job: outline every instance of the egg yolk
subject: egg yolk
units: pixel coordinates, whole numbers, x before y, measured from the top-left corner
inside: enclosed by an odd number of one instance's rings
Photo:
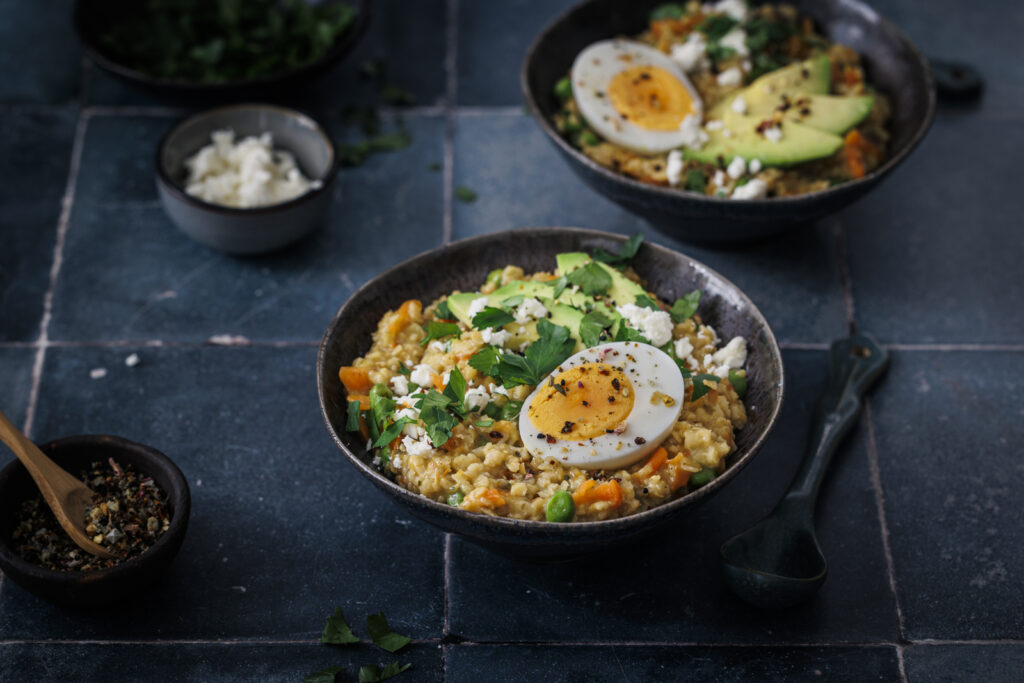
[[[620,369],[608,364],[595,362],[585,364],[563,371],[546,384],[531,403],[528,414],[530,420],[541,434],[561,440],[575,440],[590,439],[611,432],[626,420],[632,410],[634,402],[634,392],[631,382]]]
[[[631,122],[644,129],[665,131],[678,130],[685,117],[695,112],[693,99],[688,89],[670,72],[654,66],[638,66],[619,72],[612,78],[607,90],[607,95],[617,112]]]

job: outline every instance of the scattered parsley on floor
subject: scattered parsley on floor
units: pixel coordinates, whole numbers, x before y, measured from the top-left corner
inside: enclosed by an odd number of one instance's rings
[[[466,203],[472,203],[476,201],[478,197],[477,193],[471,189],[465,186],[459,186],[455,188],[455,197],[460,201]]]
[[[411,639],[392,631],[382,611],[366,617],[367,628],[374,644],[392,653],[400,650],[410,643]],[[321,638],[322,643],[337,645],[346,645],[360,642],[347,623],[340,607],[336,607],[333,614],[328,616]],[[361,666],[358,671],[358,683],[375,683],[390,679],[412,667],[411,663],[402,664],[397,660],[383,666],[375,664]],[[341,666],[332,666],[305,676],[304,683],[340,683],[344,680],[351,680],[341,675],[344,670]]]

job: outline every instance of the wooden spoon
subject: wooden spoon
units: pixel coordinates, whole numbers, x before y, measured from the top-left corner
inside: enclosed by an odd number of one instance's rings
[[[0,410],[0,438],[15,454],[31,475],[62,528],[80,548],[102,559],[118,559],[115,555],[91,540],[84,530],[86,513],[94,498],[94,492],[82,482],[63,469],[43,453],[11,423],[4,413]]]

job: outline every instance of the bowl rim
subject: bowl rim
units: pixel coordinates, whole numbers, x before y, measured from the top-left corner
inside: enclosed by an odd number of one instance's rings
[[[115,75],[135,83],[182,92],[209,93],[248,88],[255,88],[276,85],[333,64],[355,47],[365,32],[369,23],[372,0],[343,0],[349,4],[356,5],[357,12],[354,20],[331,49],[320,58],[312,62],[254,79],[213,83],[206,83],[155,77],[127,66],[105,55],[96,43],[94,34],[86,30],[83,17],[85,0],[76,0],[72,17],[73,27],[85,55],[103,69]]]
[[[520,87],[530,113],[547,135],[562,152],[607,180],[618,183],[635,191],[645,191],[670,201],[682,199],[719,205],[736,206],[736,202],[728,197],[702,195],[683,189],[644,183],[613,171],[597,163],[568,143],[554,127],[542,111],[530,86],[529,79],[530,68],[541,45],[547,40],[548,36],[579,11],[597,0],[583,0],[553,18],[530,44],[520,70]],[[880,166],[863,177],[815,192],[792,196],[743,200],[741,206],[761,209],[771,206],[798,204],[812,198],[816,201],[843,194],[859,186],[869,186],[886,175],[905,160],[924,138],[933,122],[936,106],[936,91],[930,64],[905,33],[873,8],[858,0],[833,0],[872,14],[877,17],[880,25],[894,34],[920,67],[924,75],[924,84],[928,94],[925,114],[908,142]]]
[[[641,526],[670,515],[680,509],[703,500],[733,479],[760,450],[777,423],[784,400],[785,376],[781,352],[777,340],[766,319],[750,298],[735,284],[710,267],[686,254],[645,240],[640,249],[653,249],[686,259],[696,268],[719,280],[737,295],[745,311],[750,313],[766,335],[768,353],[772,363],[778,367],[780,381],[772,388],[777,400],[763,430],[743,454],[720,475],[703,487],[641,512],[613,519],[583,522],[555,523],[479,514],[453,507],[405,489],[362,460],[345,445],[331,423],[326,406],[323,378],[328,344],[352,302],[381,286],[381,282],[398,271],[431,261],[457,249],[469,248],[508,233],[546,235],[556,232],[584,239],[610,239],[622,243],[628,238],[620,234],[578,227],[530,227],[496,232],[464,238],[421,253],[388,268],[358,288],[340,307],[329,324],[318,347],[316,370],[317,389],[321,415],[335,444],[358,470],[380,488],[409,504],[426,507],[436,514],[447,515],[472,524],[489,525],[506,531],[535,532],[549,538],[556,536],[599,536],[616,528]]]
[[[0,563],[10,566],[20,574],[54,584],[77,584],[87,579],[90,584],[112,581],[145,569],[156,551],[180,541],[186,531],[191,511],[191,496],[187,481],[180,469],[168,456],[152,447],[114,435],[104,434],[84,434],[65,437],[40,444],[40,450],[69,446],[101,448],[110,447],[137,452],[153,462],[158,462],[176,486],[165,493],[175,509],[168,528],[153,545],[137,556],[106,568],[81,571],[63,571],[42,567],[22,558],[4,538],[0,535]],[[14,472],[25,466],[15,459],[2,468],[0,472],[5,472],[10,469]],[[11,575],[11,581],[18,581]]]
[[[266,215],[288,210],[293,207],[309,201],[329,189],[340,169],[339,157],[335,143],[316,119],[300,110],[268,103],[237,103],[206,109],[192,114],[176,122],[161,138],[156,148],[155,163],[157,180],[174,198],[199,209],[232,216]],[[320,181],[321,185],[287,201],[263,206],[245,208],[225,206],[206,201],[188,194],[182,187],[169,176],[162,162],[165,150],[171,139],[182,127],[216,114],[238,111],[266,111],[296,120],[316,133],[329,154],[330,165],[322,177],[313,179]]]

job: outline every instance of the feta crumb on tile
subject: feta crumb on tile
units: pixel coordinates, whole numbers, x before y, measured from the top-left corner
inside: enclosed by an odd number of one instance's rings
[[[739,85],[742,81],[742,73],[738,67],[730,67],[729,69],[719,74],[716,79],[718,84],[722,86],[732,86]]]
[[[748,109],[746,101],[743,95],[737,95],[733,100],[730,106],[733,112],[743,115],[747,113]]]
[[[746,171],[746,164],[744,159],[737,155],[728,166],[727,171],[728,176],[734,179],[738,179],[744,175]]]
[[[763,180],[754,178],[750,180],[745,184],[736,188],[732,194],[732,199],[757,199],[766,197],[767,189],[767,185]]]
[[[104,378],[107,374],[106,368],[99,367],[91,370],[90,373],[90,377],[95,380]]]
[[[390,386],[394,394],[401,396],[407,395],[409,391],[409,378],[400,374],[391,378],[390,382]]]
[[[693,114],[688,114],[683,120],[680,125],[680,130],[682,133],[682,142],[683,146],[698,150],[708,141],[709,137],[707,133],[701,128],[700,118]]]
[[[126,357],[124,362],[127,367],[136,367],[141,362],[138,353],[133,353]]]
[[[488,297],[480,297],[473,300],[468,307],[467,314],[471,321],[476,315],[484,310],[484,308],[488,306],[489,302]]]
[[[684,164],[682,153],[678,150],[672,150],[669,154],[667,159],[666,174],[668,182],[672,185],[678,185],[681,180],[681,175]]]
[[[691,72],[706,66],[708,62],[706,55],[707,44],[703,34],[694,30],[688,37],[685,43],[675,45],[672,49],[670,57],[685,72]]]
[[[652,309],[631,304],[626,304],[616,308],[617,312],[636,330],[645,337],[650,340],[652,344],[659,347],[671,341],[673,325],[669,312]]]

